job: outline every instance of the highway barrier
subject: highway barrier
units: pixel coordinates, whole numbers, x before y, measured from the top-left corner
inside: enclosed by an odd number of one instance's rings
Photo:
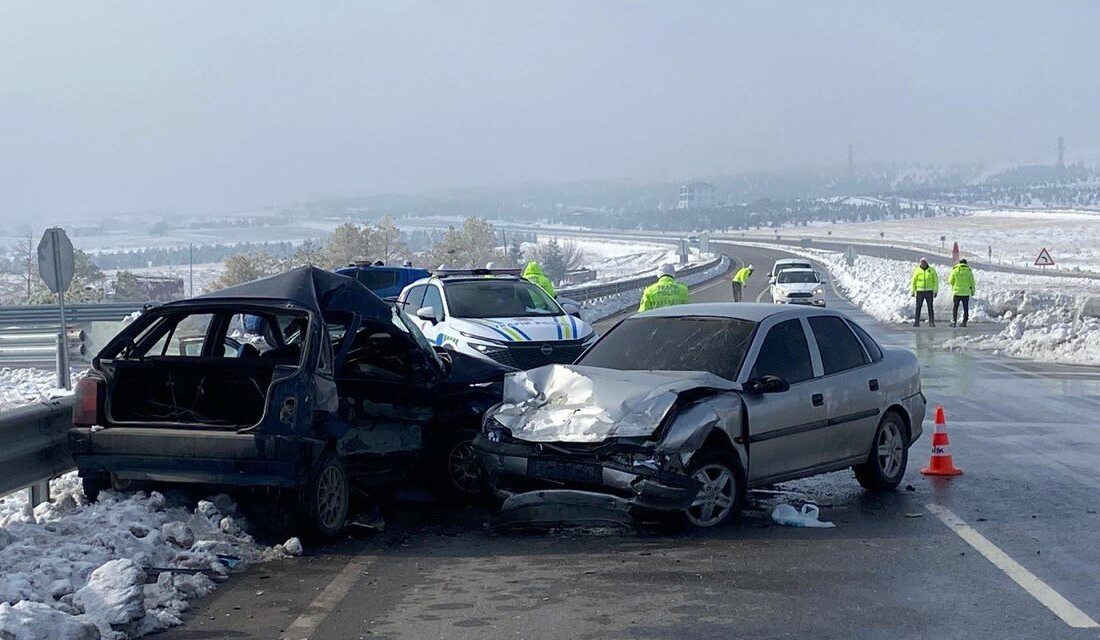
[[[0,496],[28,487],[35,488],[32,492],[32,504],[48,499],[48,480],[73,468],[74,464],[70,454],[67,434],[72,422],[73,397],[68,396],[0,412],[0,441],[5,443],[0,452]]]

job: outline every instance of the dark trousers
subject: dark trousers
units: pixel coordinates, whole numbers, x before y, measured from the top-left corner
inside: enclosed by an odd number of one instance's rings
[[[957,323],[958,317],[958,311],[961,302],[963,309],[963,316],[962,323],[965,324],[968,322],[969,314],[969,306],[970,296],[954,295],[953,298],[953,321]]]
[[[927,302],[928,314],[928,319],[930,323],[934,324],[935,322],[933,302],[933,291],[917,291],[916,296],[915,323],[919,325],[921,318],[921,311],[922,303]]]
[[[742,299],[742,293],[743,285],[738,281],[732,281],[733,297],[733,302],[740,302]]]

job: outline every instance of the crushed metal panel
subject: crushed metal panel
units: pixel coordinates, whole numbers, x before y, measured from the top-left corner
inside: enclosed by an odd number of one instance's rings
[[[600,493],[575,490],[540,490],[511,496],[504,501],[501,511],[493,521],[493,529],[509,529],[536,526],[540,527],[560,525],[581,526],[612,526],[629,527],[633,525],[633,519],[630,513],[631,501],[619,497]]]
[[[651,435],[677,401],[679,393],[693,389],[733,390],[738,387],[733,383],[708,372],[676,372],[628,371],[570,365],[548,365],[528,371],[512,373],[505,378],[503,403],[492,412],[492,417],[510,430],[515,438],[535,442],[599,442],[611,437],[634,437]]]

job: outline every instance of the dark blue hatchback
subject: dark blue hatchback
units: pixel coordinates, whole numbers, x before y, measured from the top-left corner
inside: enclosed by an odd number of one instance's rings
[[[416,281],[431,276],[428,270],[407,266],[388,266],[378,263],[360,262],[335,270],[340,274],[353,277],[381,298],[395,297],[408,285]]]

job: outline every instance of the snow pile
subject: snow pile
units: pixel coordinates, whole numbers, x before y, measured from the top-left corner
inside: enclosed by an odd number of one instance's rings
[[[181,499],[156,492],[127,494],[104,490],[98,503],[88,504],[75,474],[69,474],[52,482],[55,500],[31,509],[23,492],[0,499],[0,638],[45,640],[58,639],[132,638],[178,625],[189,601],[210,593],[221,578],[252,563],[302,553],[297,538],[271,548],[261,547],[245,532],[246,524],[232,499],[222,494],[199,502],[193,510]]]
[[[640,301],[644,287],[634,289],[599,299],[584,302],[582,313],[586,322],[592,323],[629,309],[636,309]],[[729,270],[729,258],[723,256],[715,266],[695,274],[679,278],[680,282],[690,286],[709,280]]]
[[[56,389],[56,374],[53,370],[17,367],[17,368],[4,367],[0,369],[0,411],[49,399],[72,393],[68,391]],[[83,375],[85,371],[73,368],[71,372],[71,380],[73,384]]]
[[[977,266],[975,270],[977,295],[971,301],[971,323],[997,323],[998,331],[986,334],[970,334],[950,338],[940,343],[941,347],[957,350],[972,348],[992,350],[1010,356],[1062,363],[1100,365],[1100,287],[1100,282],[1081,278],[987,272]],[[855,304],[877,320],[890,323],[912,322],[914,305],[909,289],[909,280],[914,266],[911,262],[864,256],[857,256],[853,266],[849,267],[842,253],[782,247],[787,251],[819,261],[828,269],[835,285]],[[950,265],[933,260],[932,265],[940,275],[941,289],[935,303],[940,322],[950,321],[952,295],[947,281]]]

